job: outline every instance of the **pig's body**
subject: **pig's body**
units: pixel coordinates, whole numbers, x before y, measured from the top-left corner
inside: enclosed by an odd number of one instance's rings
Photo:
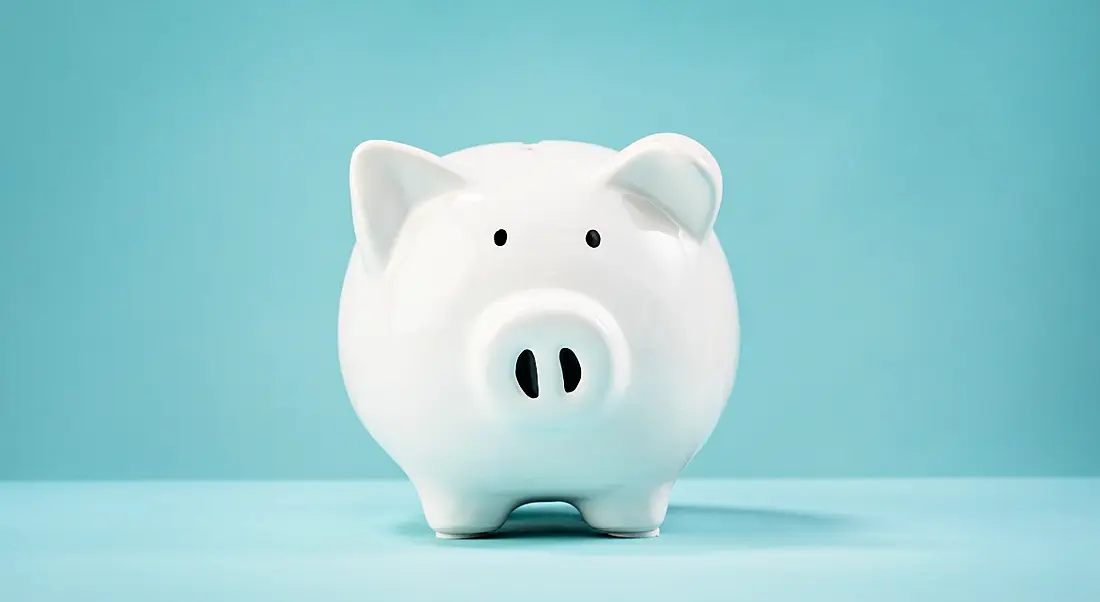
[[[471,148],[441,158],[393,143],[363,143],[353,160],[352,183],[358,242],[347,270],[340,306],[339,341],[341,368],[354,409],[372,436],[406,473],[418,490],[429,525],[442,537],[471,536],[496,530],[515,507],[531,501],[563,501],[575,504],[591,527],[620,536],[654,535],[663,520],[672,483],[713,431],[731,391],[738,358],[739,332],[736,299],[725,255],[711,228],[717,206],[708,214],[696,200],[710,194],[720,203],[720,176],[713,189],[698,184],[695,168],[718,170],[707,152],[683,137],[651,138],[662,144],[657,163],[626,177],[622,152],[582,143],[497,144]],[[666,174],[659,182],[645,179],[649,173]],[[686,210],[667,206],[683,197]],[[395,204],[408,209],[384,215]],[[572,351],[574,369],[561,349]],[[595,247],[589,230],[599,232]]]

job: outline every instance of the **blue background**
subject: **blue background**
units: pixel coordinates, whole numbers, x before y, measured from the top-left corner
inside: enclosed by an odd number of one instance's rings
[[[78,2],[2,0],[0,18],[0,478],[37,479],[387,477],[401,474],[359,426],[342,388],[334,345],[337,299],[352,240],[346,167],[354,145],[368,138],[392,138],[440,153],[501,140],[575,139],[619,147],[654,131],[680,131],[708,145],[724,168],[727,194],[717,228],[730,259],[742,306],[743,358],[730,407],[708,445],[687,471],[693,476],[1099,475],[1100,462],[1100,327],[1096,289],[1100,273],[1100,5],[1092,1],[934,2],[422,2]]]

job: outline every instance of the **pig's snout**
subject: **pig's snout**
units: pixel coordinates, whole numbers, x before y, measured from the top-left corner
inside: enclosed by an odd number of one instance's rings
[[[535,354],[529,349],[525,349],[516,360],[515,373],[516,381],[523,393],[534,400],[539,397],[539,387],[538,364]],[[582,373],[580,362],[575,353],[569,347],[564,347],[557,353],[557,367],[560,371],[561,381],[565,393],[573,393],[578,387],[581,381]]]
[[[567,290],[543,289],[527,291],[509,296],[490,305],[476,322],[471,333],[470,372],[482,396],[495,405],[501,404],[529,415],[566,411],[569,407],[594,405],[616,401],[625,389],[630,376],[630,350],[615,318],[600,304],[587,296]]]

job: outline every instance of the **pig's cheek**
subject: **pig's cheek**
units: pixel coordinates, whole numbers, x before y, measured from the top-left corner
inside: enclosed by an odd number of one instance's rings
[[[400,332],[412,333],[438,329],[446,324],[448,310],[460,296],[460,289],[475,261],[476,247],[472,237],[466,232],[452,225],[436,224],[419,232],[417,238],[391,266],[390,309],[394,328]]]

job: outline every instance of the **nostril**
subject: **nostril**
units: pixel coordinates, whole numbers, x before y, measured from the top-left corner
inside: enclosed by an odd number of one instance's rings
[[[522,390],[528,397],[533,399],[537,398],[539,393],[537,369],[535,357],[532,351],[525,349],[518,357],[516,362],[515,373],[517,382]]]
[[[564,388],[567,393],[571,393],[578,387],[581,377],[581,367],[578,359],[574,352],[568,348],[562,348],[559,353],[559,358],[563,379]]]

